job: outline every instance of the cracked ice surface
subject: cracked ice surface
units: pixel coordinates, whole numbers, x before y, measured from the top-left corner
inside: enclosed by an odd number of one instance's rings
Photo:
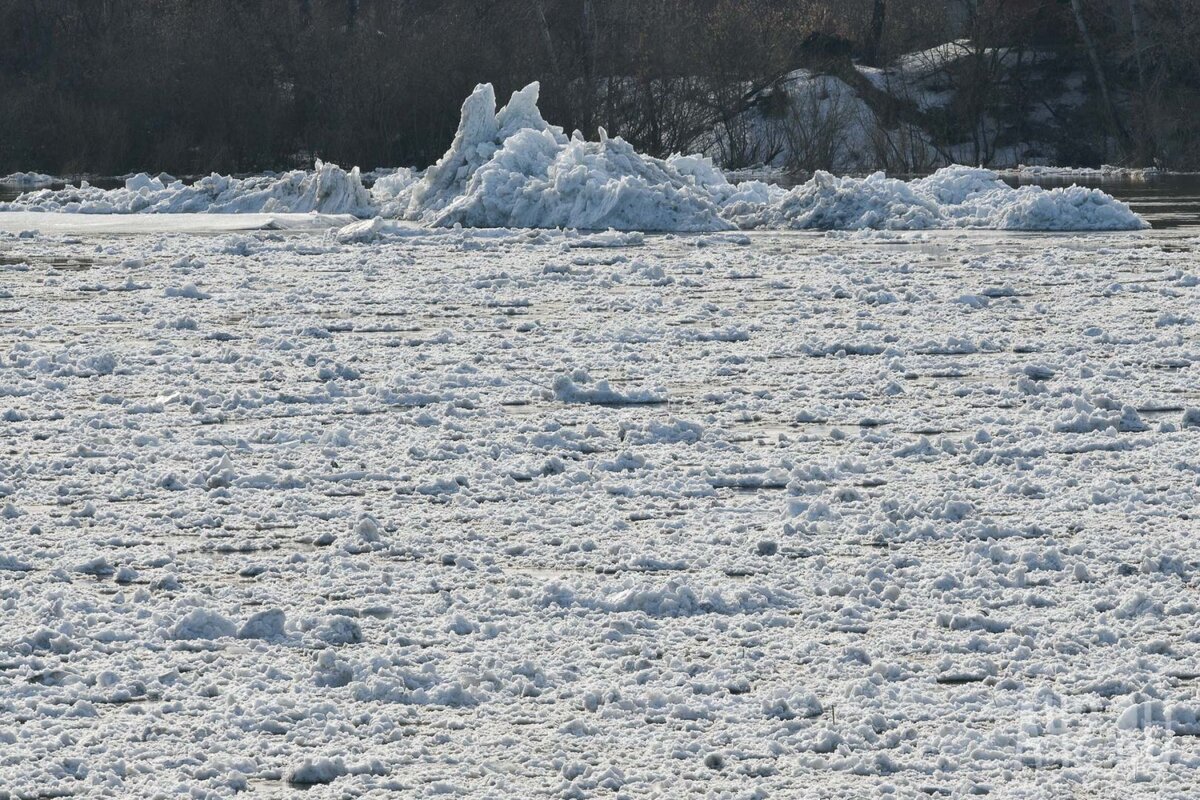
[[[340,796],[594,797],[871,795],[1190,796],[1200,771],[1196,500],[1200,478],[1196,238],[1186,230],[1086,237],[979,234],[628,236],[515,231],[402,231],[368,244],[312,232],[53,234],[0,237],[0,609],[0,797],[268,794],[315,783]]]

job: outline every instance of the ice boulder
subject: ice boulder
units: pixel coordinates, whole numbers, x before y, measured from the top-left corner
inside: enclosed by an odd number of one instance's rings
[[[1075,186],[1050,189],[1033,186],[1012,188],[990,170],[955,165],[941,169],[928,177],[907,181],[889,178],[880,171],[864,178],[840,177],[818,170],[810,180],[784,193],[777,189],[729,196],[723,203],[722,215],[744,229],[768,228],[836,230],[913,230],[968,228],[1029,231],[1140,230],[1149,225],[1124,203],[1099,190]]]
[[[348,774],[348,770],[343,759],[339,757],[332,758],[326,757],[310,757],[291,767],[287,772],[286,779],[289,784],[300,786],[310,786],[330,783],[338,778]]]
[[[823,713],[823,707],[819,699],[813,693],[803,690],[776,689],[769,697],[763,699],[761,704],[763,715],[769,718],[785,720],[816,717]]]
[[[667,398],[664,390],[660,388],[621,390],[614,388],[606,379],[593,380],[587,372],[582,370],[576,370],[569,375],[558,375],[553,383],[553,396],[561,402],[570,403],[604,405],[660,404],[666,402]]]
[[[876,173],[866,178],[840,177],[818,170],[809,181],[761,205],[741,200],[732,201],[725,209],[726,215],[744,229],[765,228],[821,229],[826,230],[892,229],[903,230],[937,228],[943,220],[938,200],[920,191],[917,186]]]
[[[196,608],[183,617],[176,621],[170,630],[170,638],[177,640],[210,640],[235,636],[236,628],[233,622],[217,612],[204,608]]]
[[[420,182],[412,189],[408,216],[415,218],[443,208],[463,193],[470,179],[495,153],[503,143],[494,90],[491,84],[479,84],[462,105],[459,127],[449,149],[439,161],[428,169]],[[514,110],[511,117],[522,121],[532,130],[549,132],[554,140],[566,141],[560,129],[551,129],[536,113],[536,120],[527,107]],[[534,85],[514,94],[509,106],[529,106],[531,93],[535,114],[538,87]],[[507,107],[500,112],[508,123],[510,117]],[[508,136],[516,133],[514,129],[507,131]]]
[[[734,227],[722,218],[711,193],[694,174],[685,173],[668,161],[644,156],[620,138],[609,138],[602,129],[597,143],[567,138],[560,128],[545,123],[537,107],[539,86],[536,82],[513,94],[508,104],[496,113],[494,91],[489,84],[480,85],[463,105],[461,121],[451,148],[411,192],[408,216],[438,226],[612,229],[618,230],[711,231]]]
[[[256,639],[269,640],[283,637],[286,620],[285,612],[278,607],[254,613],[237,632],[237,637],[241,639]]]
[[[370,189],[371,201],[380,216],[393,218],[403,216],[408,207],[412,190],[418,183],[419,175],[410,169],[401,167],[391,170],[380,170],[372,173],[367,177],[373,177],[374,181]]]
[[[1003,182],[996,173],[989,170],[951,165],[929,176],[912,182],[917,191],[934,199],[940,204],[946,227],[957,227],[1036,231],[1113,230],[1137,230],[1150,226],[1127,206],[1101,190],[1075,186],[1048,189],[1030,185],[1014,188]]]

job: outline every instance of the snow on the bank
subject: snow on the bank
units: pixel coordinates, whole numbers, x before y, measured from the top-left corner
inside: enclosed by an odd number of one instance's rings
[[[368,215],[373,209],[370,195],[364,187],[357,167],[347,172],[336,165],[318,161],[313,171],[295,170],[279,176],[257,176],[238,178],[213,174],[189,185],[165,175],[153,176],[142,172],[127,179],[124,186],[113,190],[103,190],[83,182],[78,186],[27,193],[12,203],[0,206],[1,211],[47,211],[92,214],[171,213],[317,213]]]
[[[862,172],[877,163],[873,136],[880,124],[873,110],[848,83],[838,77],[801,68],[791,71],[754,96],[747,108],[725,124],[717,126],[704,148],[706,152],[732,155],[738,163],[761,164],[768,167],[796,170],[811,169],[814,162],[839,172]]]
[[[168,176],[135,175],[118,189],[107,191],[87,185],[26,193],[0,210],[90,213],[260,213],[313,212],[402,218],[431,227],[572,229],[634,231],[710,232],[739,228],[886,229],[976,228],[1018,230],[1133,230],[1148,227],[1129,207],[1101,191],[1078,188],[1009,187],[989,170],[955,166],[907,183],[877,173],[866,178],[836,177],[823,171],[791,190],[755,181],[733,185],[707,157],[677,155],[664,160],[637,153],[629,143],[600,131],[599,142],[569,136],[543,119],[537,105],[539,85],[534,83],[515,93],[499,112],[491,84],[482,84],[464,101],[458,132],[443,158],[421,174],[405,169],[372,173],[373,188],[365,189],[357,167],[349,171],[318,161],[315,170],[245,178],[212,175],[189,185]],[[341,238],[361,241],[378,237],[381,222],[347,231]]]

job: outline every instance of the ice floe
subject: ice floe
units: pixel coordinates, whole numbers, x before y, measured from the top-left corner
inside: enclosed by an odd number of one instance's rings
[[[1021,165],[1014,168],[999,170],[999,174],[1027,179],[1049,178],[1060,179],[1121,180],[1144,180],[1168,173],[1155,167],[1125,167],[1105,164],[1100,167],[1064,167],[1048,165]]]
[[[52,185],[62,180],[50,175],[31,171],[29,172],[16,172],[0,177],[0,187],[8,187],[23,190],[31,190],[44,188]]]
[[[244,215],[222,215],[194,233],[167,225],[203,215],[126,215],[165,227],[0,233],[0,425],[6,445],[0,476],[0,796],[283,795],[305,786],[322,796],[796,796],[797,786],[827,798],[996,795],[1191,798],[1200,775],[1195,519],[1200,480],[1200,355],[1189,323],[1200,300],[1192,229],[1083,236],[972,232],[807,236],[765,231],[699,237],[509,229],[430,228],[409,220],[364,218],[342,239],[329,229],[221,230]],[[972,172],[919,190],[930,205],[988,193],[989,177]],[[677,167],[699,185],[720,185],[701,162]],[[114,215],[24,214],[29,217],[112,220]]]

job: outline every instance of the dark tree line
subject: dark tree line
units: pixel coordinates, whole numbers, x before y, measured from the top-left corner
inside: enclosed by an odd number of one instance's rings
[[[425,165],[439,157],[453,134],[461,101],[477,82],[492,81],[501,96],[533,79],[543,83],[543,109],[550,120],[592,135],[601,126],[655,155],[688,148],[716,120],[737,110],[745,97],[826,46],[845,56],[883,65],[898,54],[969,34],[1011,40],[1061,49],[1090,64],[1088,91],[1101,121],[1127,157],[1197,159],[1195,87],[1200,81],[1196,0],[0,0],[0,174],[17,169],[115,174],[145,168],[183,173],[277,169],[307,163],[315,155],[349,165]],[[983,26],[980,16],[1006,23]]]

